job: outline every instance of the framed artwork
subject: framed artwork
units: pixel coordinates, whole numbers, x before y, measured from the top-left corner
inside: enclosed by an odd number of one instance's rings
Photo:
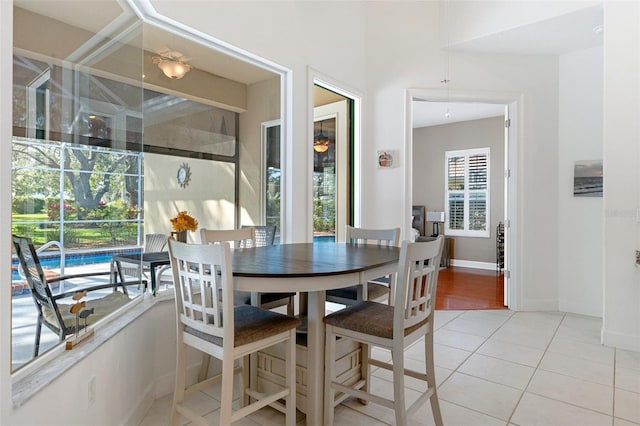
[[[395,166],[394,162],[396,156],[394,151],[386,150],[377,151],[377,164],[378,168],[390,168]]]
[[[587,161],[576,161],[574,168],[574,197],[603,197],[603,160],[589,160]]]

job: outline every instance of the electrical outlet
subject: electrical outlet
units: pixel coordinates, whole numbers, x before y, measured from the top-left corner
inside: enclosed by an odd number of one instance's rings
[[[96,378],[97,377],[93,376],[89,379],[88,384],[88,405],[89,407],[93,405],[95,403],[96,399]]]

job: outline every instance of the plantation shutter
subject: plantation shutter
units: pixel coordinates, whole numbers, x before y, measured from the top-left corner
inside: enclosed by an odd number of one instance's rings
[[[449,235],[472,236],[488,236],[489,186],[489,148],[446,152],[445,179],[445,201],[447,218],[445,224],[445,232]]]

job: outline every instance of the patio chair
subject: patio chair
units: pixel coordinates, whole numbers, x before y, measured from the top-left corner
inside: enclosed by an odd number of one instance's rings
[[[145,234],[145,240],[143,252],[150,253],[166,251],[165,249],[168,237],[165,234],[153,233],[151,234]],[[122,261],[118,263],[120,269],[121,275],[132,277],[134,277],[141,281],[144,280],[149,281],[148,270],[135,263],[126,263]]]
[[[398,246],[399,242],[400,232],[400,228],[384,229],[373,229],[357,228],[350,226],[346,226],[346,242],[349,244],[376,244],[379,246]],[[347,305],[351,305],[362,300],[362,285],[356,285],[343,288],[330,290],[326,291],[326,300],[332,302]],[[367,284],[367,299],[381,302],[386,300],[390,300],[391,290],[395,276],[388,276],[369,281]]]
[[[69,298],[78,291],[88,291],[87,309],[94,308],[94,313],[81,323],[84,325],[92,325],[121,307],[130,301],[126,286],[137,283],[109,283],[90,286],[80,286],[75,290],[53,295],[50,288],[51,283],[72,279],[104,275],[109,276],[111,272],[94,272],[61,276],[54,278],[47,278],[43,270],[36,250],[30,238],[12,235],[14,246],[20,265],[30,289],[38,315],[37,319],[34,350],[34,357],[38,356],[42,328],[43,324],[58,335],[60,342],[64,341],[66,337],[76,332],[76,316],[69,311],[74,302],[66,303],[62,302],[65,298]],[[91,298],[91,291],[110,289],[115,290],[100,298]],[[117,291],[118,286],[122,287],[122,291]]]
[[[233,306],[233,279],[230,247],[226,241],[216,244],[187,244],[170,239],[169,244],[170,259],[174,278],[177,332],[176,376],[171,424],[177,426],[182,415],[195,424],[208,424],[201,414],[184,404],[185,393],[204,389],[212,384],[221,382],[219,425],[228,425],[270,404],[285,413],[287,426],[294,426],[296,422],[295,337],[296,328],[300,323],[299,319],[250,305]],[[261,350],[282,343],[284,347],[285,378],[277,390],[266,392],[259,392],[249,388],[249,356]],[[187,387],[188,351],[189,346],[222,361],[221,373]],[[240,409],[233,411],[234,373],[240,373],[242,378],[239,382],[241,390]],[[257,400],[249,405],[249,397]],[[237,368],[236,360],[242,360]],[[278,400],[284,400],[284,407]]]
[[[437,281],[444,237],[440,235],[434,242],[402,242],[398,271],[398,277],[395,287],[395,305],[391,305],[367,301],[363,301],[324,317],[326,328],[325,377],[325,425],[332,425],[335,406],[350,396],[382,405],[395,411],[395,425],[406,426],[408,417],[405,401],[405,375],[426,382],[427,387],[407,411],[412,412],[429,398],[436,426],[443,424],[436,389],[433,353],[433,327]],[[364,344],[367,350],[362,350],[364,372],[361,380],[351,384],[341,384],[336,375],[336,363],[341,361],[336,353],[336,339],[347,338]],[[370,366],[378,367],[393,371],[393,400],[370,392]],[[421,372],[404,367],[404,348],[423,338],[425,366]],[[391,362],[385,362],[371,358],[371,345],[391,352]]]

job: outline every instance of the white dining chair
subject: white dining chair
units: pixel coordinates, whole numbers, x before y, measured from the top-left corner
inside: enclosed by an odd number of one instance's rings
[[[346,243],[351,244],[374,244],[380,246],[399,246],[400,228],[382,229],[374,229],[358,228],[346,225]],[[394,274],[386,277],[381,277],[377,279],[368,281],[366,287],[367,300],[372,300],[381,302],[390,300],[391,291],[395,278]],[[327,290],[326,295],[326,300],[330,302],[346,305],[350,305],[362,300],[363,288],[364,284],[352,286],[337,289]]]
[[[204,417],[184,403],[185,394],[207,388],[212,384],[221,382],[219,425],[228,425],[268,405],[276,408],[285,413],[287,426],[294,426],[296,422],[295,340],[296,328],[300,323],[299,319],[250,305],[233,306],[233,279],[230,247],[227,242],[212,244],[186,244],[170,239],[169,244],[170,260],[174,279],[177,325],[176,377],[171,425],[179,425],[181,415],[196,424],[207,424]],[[265,393],[249,388],[249,355],[281,343],[285,344],[285,377],[283,385],[273,392]],[[187,387],[188,346],[221,360],[222,364],[221,373]],[[236,372],[241,374],[241,408],[233,411],[233,377]],[[235,361],[239,359],[243,361],[237,367]],[[256,401],[250,403],[250,397]],[[284,405],[278,401],[284,400]]]
[[[402,242],[397,279],[395,287],[395,305],[391,305],[367,301],[363,301],[324,317],[326,328],[325,365],[325,425],[333,425],[335,406],[350,396],[382,405],[395,411],[396,426],[407,425],[407,416],[429,398],[436,426],[443,424],[436,388],[433,354],[433,329],[435,297],[444,236],[440,236],[433,242]],[[367,369],[359,380],[351,385],[340,383],[336,376],[336,341],[340,338],[347,338],[371,347],[379,347],[390,351],[393,359],[388,363],[369,357],[370,351],[362,351],[362,364]],[[393,372],[393,400],[372,392],[368,382],[371,366],[387,369]],[[425,368],[422,372],[404,368],[404,348],[424,337]],[[405,400],[404,375],[427,382],[427,388],[407,411]]]

